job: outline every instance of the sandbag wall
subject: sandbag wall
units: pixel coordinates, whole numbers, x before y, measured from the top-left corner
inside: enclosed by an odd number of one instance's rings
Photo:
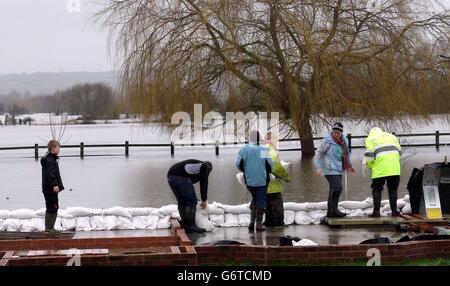
[[[134,208],[114,207],[107,209],[92,209],[81,207],[70,207],[64,210],[59,210],[55,229],[69,231],[129,230],[162,229],[170,228],[170,218],[179,219],[179,213],[176,205],[168,205],[160,208]],[[196,216],[196,224],[208,231],[212,231],[218,227],[245,227],[249,225],[250,219],[250,212],[249,203],[238,205],[229,205],[213,202],[205,209],[198,208]],[[45,208],[37,211],[24,209],[14,211],[0,210],[0,231],[10,231],[31,232],[44,230],[44,224]],[[290,225],[294,224],[301,225],[319,224],[327,211],[327,202],[307,203],[300,203],[286,202],[284,206],[285,224]],[[344,201],[339,203],[339,209],[350,217],[357,217],[366,216],[372,213],[373,203],[371,197],[363,201]],[[408,195],[397,201],[398,210],[404,213],[412,213]],[[391,212],[388,200],[382,201],[381,216],[389,216]]]

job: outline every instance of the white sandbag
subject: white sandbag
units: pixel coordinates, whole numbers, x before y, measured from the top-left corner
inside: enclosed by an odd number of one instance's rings
[[[38,210],[35,212],[36,215],[40,217],[44,217],[46,213],[46,209],[44,208],[42,208]]]
[[[250,221],[251,215],[249,214],[238,214],[238,222],[239,226],[244,227],[246,227],[250,225]]]
[[[76,222],[76,226],[75,230],[78,231],[92,231],[92,228],[90,222],[90,217],[84,216],[82,217],[77,217]]]
[[[235,206],[227,205],[222,205],[222,207],[225,212],[225,213],[238,214],[250,214],[251,212],[250,208],[249,208],[248,204],[243,204],[239,205],[233,205]]]
[[[309,214],[309,212],[303,211],[297,211],[295,215],[295,223],[298,225],[308,225],[312,223],[312,220]]]
[[[207,208],[203,210],[209,215],[213,214],[218,215],[223,215],[225,211],[221,208],[219,207],[214,203],[210,204],[208,204]]]
[[[6,231],[6,228],[3,227],[3,223],[4,225],[5,220],[0,218],[0,233],[2,231]]]
[[[408,203],[406,202],[402,199],[398,199],[397,202],[397,210],[399,211]]]
[[[9,218],[10,211],[6,210],[0,210],[0,219],[5,220]]]
[[[290,162],[285,161],[281,160],[280,161],[281,165],[286,169],[290,167],[292,163]]]
[[[381,203],[381,207],[384,207],[385,205],[389,205],[389,200],[382,200]]]
[[[235,227],[239,225],[238,218],[237,214],[229,213],[225,213],[224,219],[225,217],[224,227]]]
[[[135,216],[132,218],[132,222],[135,229],[140,230],[146,229],[147,225],[145,221],[146,216]]]
[[[290,225],[294,223],[295,222],[295,218],[296,214],[294,211],[290,210],[285,210],[284,213],[284,221],[285,225]]]
[[[146,216],[150,214],[150,208],[143,207],[145,208],[127,208],[128,213],[133,217],[138,216]]]
[[[79,217],[90,216],[99,215],[101,214],[101,210],[99,209],[93,209],[81,207],[69,207],[68,206],[67,211],[75,217]]]
[[[293,246],[317,246],[318,244],[308,239],[301,239],[300,241],[296,242],[297,241],[292,241]]]
[[[357,210],[352,210],[348,216],[351,217],[360,217],[365,216],[365,211],[361,209],[355,209]]]
[[[370,204],[367,203],[363,201],[362,202],[356,201],[343,201],[338,204],[341,208],[352,210],[365,209],[370,207]]]
[[[63,230],[68,231],[72,231],[76,229],[77,224],[76,222],[77,218],[73,217],[74,218],[61,218],[61,223]]]
[[[324,202],[310,203],[307,205],[307,209],[310,210],[327,210],[328,206],[327,208],[327,203],[326,201]]]
[[[131,218],[126,217],[122,216],[116,216],[117,222],[116,229],[121,230],[134,230],[134,226],[132,222]]]
[[[68,211],[66,210],[58,210],[58,214],[57,216],[61,218],[74,218],[74,215]]]
[[[308,211],[308,207],[309,203],[304,203],[286,202],[288,203],[284,203],[284,210],[290,210],[295,212],[302,211]]]
[[[157,225],[157,229],[165,229],[170,228],[171,224],[170,223],[170,216],[165,216],[164,218],[160,218],[158,221]]]
[[[144,221],[146,225],[146,229],[156,229],[158,226],[158,222],[160,218],[160,216],[158,215],[149,215],[144,218]]]
[[[105,209],[101,212],[105,215],[113,215],[117,217],[122,217],[131,218],[132,216],[126,208],[117,206],[116,207],[108,208],[109,209]]]
[[[93,232],[94,231],[101,231],[108,230],[107,228],[107,224],[105,220],[103,215],[100,215],[96,216],[91,216],[90,219],[90,224]]]
[[[105,230],[113,230],[117,229],[117,224],[118,224],[116,216],[109,215],[107,216],[103,216],[104,222],[105,220],[106,228]]]
[[[412,204],[408,203],[402,208],[401,212],[405,214],[411,214],[412,212],[411,205]]]
[[[27,209],[20,209],[18,210],[12,211],[9,213],[9,217],[15,219],[30,219],[38,217],[35,211]]]
[[[373,198],[371,197],[367,197],[369,198],[366,198],[363,202],[367,203],[369,206],[369,207],[373,207]]]
[[[382,208],[381,206],[380,212],[387,213],[387,212],[391,212],[391,209],[389,204],[385,204]]]
[[[58,216],[55,222],[54,229],[57,231],[63,231],[62,224],[62,219],[59,217]],[[42,224],[42,229],[42,232],[45,228],[45,223],[43,219],[40,219]],[[41,228],[39,228],[39,230],[40,232],[41,230],[40,230]]]
[[[37,229],[33,220],[34,219],[22,219],[21,221],[21,225],[19,231],[22,232],[32,232],[37,231]]]
[[[159,213],[163,215],[164,216],[169,216],[173,213],[177,211],[178,211],[178,206],[173,204],[169,205],[163,206],[159,209]]]
[[[224,225],[225,221],[224,214],[210,214],[209,217],[209,219],[214,226],[217,227],[222,227]]]
[[[310,212],[311,219],[313,224],[320,224],[324,216],[325,218],[327,211],[325,210],[315,210]]]
[[[159,208],[149,208],[149,215],[156,216],[158,216],[160,218],[164,218],[164,215],[159,212]]]
[[[195,222],[196,226],[200,228],[204,228],[207,232],[210,232],[216,229],[209,219],[208,215],[203,213],[198,212],[196,213]]]
[[[176,219],[180,220],[181,218],[181,217],[178,211],[175,212],[170,215],[170,218],[175,219]]]
[[[237,173],[236,176],[238,182],[244,187],[246,187],[245,180],[244,181],[244,176],[243,172],[239,172],[241,173]]]
[[[20,219],[10,218],[5,220],[2,227],[7,231],[10,232],[15,232],[20,231],[20,229],[22,224]]]
[[[373,212],[373,208],[370,208],[363,210],[364,211],[364,215],[367,216],[371,215]]]
[[[408,195],[406,195],[401,199],[407,203],[411,202],[410,201],[410,196]]]

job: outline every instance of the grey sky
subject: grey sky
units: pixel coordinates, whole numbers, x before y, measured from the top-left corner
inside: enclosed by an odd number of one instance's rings
[[[113,69],[113,63],[108,57],[107,34],[89,23],[89,18],[98,7],[93,4],[95,0],[0,0],[0,74],[44,71],[48,72],[67,71],[104,71]],[[81,13],[70,13],[67,8],[67,1],[81,1]],[[441,1],[450,7],[450,0]]]

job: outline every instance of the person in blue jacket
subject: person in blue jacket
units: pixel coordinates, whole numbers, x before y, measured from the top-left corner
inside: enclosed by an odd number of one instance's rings
[[[262,144],[262,139],[258,131],[250,131],[249,143],[240,149],[236,161],[236,165],[244,174],[244,179],[247,189],[252,194],[252,199],[250,207],[251,211],[251,218],[248,230],[254,233],[256,221],[256,231],[264,231],[265,228],[262,222],[266,204],[266,198],[267,190],[270,180],[270,174],[273,170],[274,163],[270,155],[270,151],[266,146]]]
[[[350,159],[350,152],[348,146],[348,140],[346,134],[343,133],[343,123],[338,122],[333,125],[332,131],[325,136],[324,140],[317,149],[314,161],[316,168],[316,173],[319,177],[321,175],[326,178],[329,184],[328,208],[327,217],[343,217],[347,215],[339,211],[338,208],[339,198],[342,191],[342,176],[344,172],[348,171],[352,173],[356,173],[352,167]]]

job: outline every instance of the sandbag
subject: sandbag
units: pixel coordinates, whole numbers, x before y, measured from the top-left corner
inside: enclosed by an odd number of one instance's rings
[[[248,204],[235,205],[235,206],[221,204],[219,203],[215,203],[215,205],[221,208],[226,212],[224,213],[239,214],[243,214],[245,213],[250,214],[251,212],[250,208],[249,208]]]
[[[246,227],[250,225],[250,223],[251,215],[249,214],[239,214],[238,217],[238,222],[239,226],[244,227]]]
[[[129,211],[125,208],[117,206],[116,207],[108,208],[109,209],[104,209],[102,213],[105,215],[113,215],[117,217],[122,217],[131,218],[132,216]]]
[[[5,220],[9,218],[9,216],[10,212],[7,210],[0,210],[0,219]]]
[[[116,216],[117,222],[116,229],[121,230],[134,230],[134,226],[132,222],[131,218],[126,217],[122,216]]]
[[[21,225],[19,231],[22,232],[33,232],[38,230],[35,225],[35,221],[32,220],[34,219],[22,219],[21,221]]]
[[[369,208],[362,211],[364,211],[364,216],[368,216],[372,214],[373,214],[373,208]]]
[[[237,214],[229,213],[225,213],[225,219],[224,226],[227,227],[234,227],[239,226],[238,218]]]
[[[61,218],[61,223],[63,230],[68,231],[72,231],[76,229],[77,224],[76,222],[77,218],[73,218],[75,217],[71,218]]]
[[[224,225],[225,221],[224,214],[210,214],[209,217],[209,219],[214,226],[217,227],[222,227]]]
[[[311,219],[313,224],[320,224],[324,216],[325,218],[327,211],[323,210],[315,210],[310,212]]]
[[[5,220],[2,227],[7,231],[10,232],[15,232],[20,231],[21,224],[22,224],[20,219],[10,218]]]
[[[295,222],[295,218],[296,214],[294,211],[290,210],[285,210],[284,213],[284,221],[285,225],[290,225],[294,223]]]
[[[401,212],[405,214],[411,214],[412,212],[411,205],[412,204],[408,203],[402,208]]]
[[[245,181],[244,178],[244,173],[242,172],[238,173],[237,172],[236,177],[238,182],[244,187],[246,187]]]
[[[30,219],[38,217],[35,211],[27,209],[20,209],[18,210],[12,211],[9,213],[9,217],[15,219]]]
[[[175,212],[170,215],[170,218],[180,220],[181,218],[181,217],[178,211]]]
[[[132,223],[134,227],[134,229],[141,230],[146,229],[147,227],[147,225],[145,221],[146,216],[134,216],[132,219]]]
[[[161,207],[158,212],[164,216],[169,216],[173,213],[179,210],[177,205],[171,204],[172,205],[168,205]]]
[[[300,203],[288,202],[283,204],[284,208],[284,210],[290,210],[295,212],[302,211],[308,211],[308,207],[309,203]]]
[[[110,230],[109,228],[108,230],[108,225],[105,219],[105,216],[101,215],[99,216],[94,216],[90,217],[90,224],[93,231],[97,231]]]
[[[112,216],[103,216],[103,220],[105,221],[106,226],[105,230],[113,230],[117,229],[117,223],[118,225],[117,218],[118,217],[110,215]]]
[[[197,227],[205,229],[208,232],[215,230],[215,228],[213,224],[209,221],[209,218],[207,214],[199,212],[196,212],[195,223]]]
[[[406,195],[401,199],[407,203],[411,202],[410,201],[410,196],[408,195]]]
[[[298,242],[293,240],[292,243],[293,246],[317,246],[318,244],[308,239],[302,239],[299,241]]]
[[[312,223],[312,220],[309,214],[309,212],[303,211],[297,211],[295,215],[295,223],[298,225],[308,225]]]
[[[3,227],[3,223],[4,225],[5,220],[0,218],[0,233],[2,231],[6,231],[6,228]]]
[[[58,216],[55,222],[54,229],[58,231],[63,231],[62,224],[62,219],[59,217]],[[41,219],[40,218],[42,225],[42,230],[40,230],[41,228],[39,228],[39,232],[40,231],[42,231],[45,230],[45,226],[44,221],[45,220]]]
[[[341,208],[352,210],[365,209],[370,207],[371,205],[363,201],[362,202],[356,201],[343,201],[338,204]]]
[[[127,208],[128,213],[133,217],[138,216],[146,216],[150,214],[150,208],[142,207],[144,208]]]
[[[68,211],[66,210],[58,210],[58,214],[57,216],[61,218],[74,218],[74,215]]]
[[[390,205],[389,204],[385,204],[380,210],[380,213],[383,214],[389,214],[393,213],[391,211]]]
[[[38,210],[34,213],[38,216],[43,217],[44,217],[46,213],[46,209],[44,208],[42,208]]]
[[[389,200],[382,200],[381,203],[381,207],[384,207],[385,205],[389,205]]]
[[[170,223],[170,216],[166,216],[163,218],[159,219],[159,220],[157,224],[157,229],[165,229],[170,228],[171,224]]]
[[[156,229],[158,226],[158,222],[160,218],[161,217],[154,215],[149,215],[144,218],[144,221],[146,225],[146,229]]]
[[[221,208],[219,207],[214,203],[210,204],[208,204],[207,208],[203,210],[209,215],[213,214],[218,215],[223,215],[225,211]]]
[[[355,209],[357,210],[352,210],[352,212],[347,216],[352,217],[360,217],[365,216],[365,211],[361,209]]]
[[[324,202],[310,203],[307,205],[307,209],[310,210],[327,210],[328,206],[327,207],[327,203],[326,201]]]
[[[149,215],[158,216],[159,218],[163,218],[165,216],[159,212],[159,208],[149,208]]]
[[[99,215],[101,214],[101,210],[99,209],[93,209],[81,207],[69,207],[68,206],[67,211],[75,217],[79,217],[90,216]]]
[[[76,222],[76,226],[75,230],[78,231],[92,231],[92,227],[90,223],[90,217],[84,216],[82,217],[77,217]]]

